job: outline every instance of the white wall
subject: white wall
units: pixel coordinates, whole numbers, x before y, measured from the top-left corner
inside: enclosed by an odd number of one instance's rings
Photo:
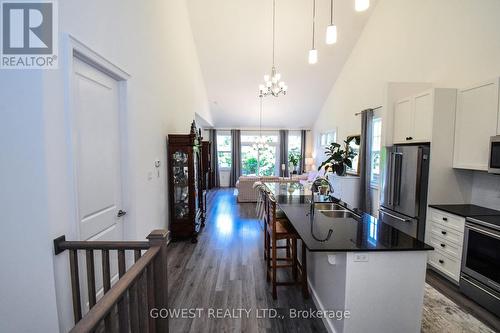
[[[46,160],[43,142],[44,133],[43,122],[43,114],[41,105],[42,97],[40,88],[41,80],[40,71],[0,71],[0,258],[0,332],[54,332],[58,331],[54,279],[52,264],[52,242],[49,236],[47,197]]]
[[[54,258],[51,241],[64,233],[68,239],[76,239],[71,178],[71,151],[68,141],[68,120],[64,104],[64,79],[65,67],[62,63],[60,70],[32,72],[20,71],[0,72],[2,127],[1,153],[2,159],[1,206],[8,206],[7,220],[1,222],[2,236],[9,239],[2,243],[2,255],[16,253],[3,247],[18,248],[13,242],[27,242],[30,255],[25,265],[15,261],[27,257],[28,250],[23,250],[12,259],[1,261],[11,263],[2,270],[2,289],[0,331],[12,331],[5,325],[15,325],[17,331],[53,332],[58,330],[57,314],[59,314],[59,331],[66,331],[72,326],[71,301],[67,252]],[[211,121],[206,92],[191,32],[185,0],[151,0],[147,1],[117,0],[67,0],[59,2],[59,26],[61,34],[61,57],[64,49],[63,34],[68,33],[131,75],[127,90],[128,102],[126,115],[128,139],[125,144],[128,151],[127,161],[126,208],[128,212],[125,222],[126,238],[143,239],[153,228],[167,228],[166,134],[171,133],[187,133],[196,112],[207,121]],[[154,170],[153,161],[160,158],[163,166],[160,178],[147,179],[147,172]],[[24,266],[27,270],[26,276],[19,272]],[[19,292],[17,301],[12,295]],[[57,312],[55,308],[56,302],[55,287],[57,295]],[[6,287],[11,288],[9,292],[2,290]],[[30,307],[27,312],[21,305]]]
[[[364,30],[330,93],[314,126],[315,137],[322,131],[337,127],[340,141],[348,135],[360,131],[360,119],[353,114],[366,108],[383,105],[386,99],[386,87],[388,82],[431,82],[436,87],[460,87],[500,75],[500,1],[494,0],[477,1],[473,0],[381,0],[377,5]],[[485,186],[487,191],[491,188],[488,182],[475,182],[475,185]]]

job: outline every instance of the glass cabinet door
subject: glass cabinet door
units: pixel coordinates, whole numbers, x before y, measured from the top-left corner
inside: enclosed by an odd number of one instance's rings
[[[189,213],[189,175],[188,158],[189,156],[187,152],[181,150],[177,150],[172,155],[172,160],[173,190],[173,194],[174,200],[173,205],[175,217],[180,219],[188,217]]]
[[[199,206],[199,193],[200,189],[199,188],[199,184],[197,180],[199,179],[199,162],[200,164],[199,156],[199,152],[197,148],[196,149],[195,147],[193,156],[194,158],[194,171],[195,175],[194,176],[195,182],[194,187],[195,185],[194,201],[195,199],[195,209],[197,213]]]

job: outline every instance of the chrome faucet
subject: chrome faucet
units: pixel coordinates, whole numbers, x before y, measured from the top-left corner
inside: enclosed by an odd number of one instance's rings
[[[326,177],[317,177],[313,182],[311,185],[311,189],[310,210],[310,216],[313,217],[315,212],[314,194],[319,191],[320,186],[328,185],[329,189],[329,193],[333,193],[334,191],[333,187],[329,181]]]

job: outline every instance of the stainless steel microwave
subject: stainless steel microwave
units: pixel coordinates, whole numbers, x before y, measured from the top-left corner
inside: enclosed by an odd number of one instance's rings
[[[500,174],[500,135],[496,135],[498,136],[492,136],[490,141],[490,145],[489,166],[488,171],[489,173]]]

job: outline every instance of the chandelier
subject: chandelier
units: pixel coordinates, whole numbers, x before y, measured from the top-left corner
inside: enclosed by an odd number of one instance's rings
[[[281,94],[285,96],[288,88],[285,82],[281,81],[281,74],[276,70],[275,61],[275,21],[276,11],[275,0],[273,0],[273,28],[272,37],[273,35],[272,44],[272,66],[271,75],[264,75],[264,84],[259,84],[259,97],[265,97],[271,95],[277,97]]]
[[[262,135],[262,120],[263,100],[262,102],[263,96],[259,96],[260,98],[260,107],[259,126],[259,136],[255,141],[255,143],[251,146],[256,150],[260,150],[269,148],[269,146],[266,140]]]

